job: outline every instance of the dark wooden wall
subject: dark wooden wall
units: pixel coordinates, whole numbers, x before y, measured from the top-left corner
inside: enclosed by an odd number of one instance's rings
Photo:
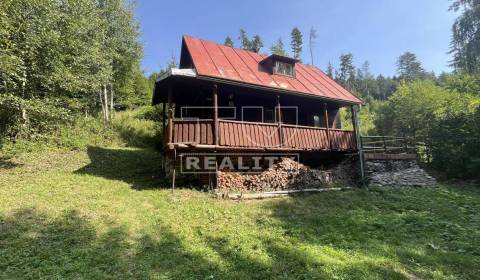
[[[277,96],[275,93],[255,89],[225,85],[220,85],[218,92],[218,106],[223,107],[234,107],[236,112],[235,118],[233,119],[233,108],[219,108],[219,119],[227,119],[241,121],[243,117],[244,121],[260,122],[262,118],[260,109],[250,108],[245,107],[259,106],[263,107],[264,122],[269,122],[265,116],[271,113],[275,119],[275,111]],[[195,117],[203,119],[212,119],[212,114],[213,110],[208,107],[212,107],[212,92],[213,84],[209,82],[197,82],[188,83],[178,83],[173,85],[173,101],[175,104],[175,117]],[[324,127],[324,122],[323,105],[325,101],[318,99],[284,94],[280,94],[280,98],[282,122],[289,124],[308,126],[314,126],[314,115],[319,117],[320,127]],[[327,102],[328,115],[330,128],[341,128],[339,113],[340,104],[333,102]],[[207,108],[195,109],[185,109],[181,112],[185,106],[202,106]],[[242,117],[242,107],[244,112]],[[298,111],[294,109],[298,107]]]

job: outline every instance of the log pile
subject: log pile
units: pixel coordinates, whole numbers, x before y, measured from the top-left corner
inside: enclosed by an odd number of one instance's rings
[[[288,158],[284,158],[279,163],[275,164],[263,172],[254,174],[248,174],[237,172],[224,172],[220,171],[218,175],[218,190],[225,190],[247,192],[261,192],[270,191],[293,190],[312,188],[319,188],[332,186],[335,183],[350,183],[353,177],[354,169],[351,161],[342,162],[333,169],[325,170],[314,169],[292,160]]]

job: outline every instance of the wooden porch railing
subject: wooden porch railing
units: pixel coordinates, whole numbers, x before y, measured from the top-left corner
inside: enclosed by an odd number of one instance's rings
[[[218,129],[219,145],[227,147],[252,148],[275,148],[292,149],[352,151],[357,149],[354,131],[347,131],[336,129],[329,129],[312,127],[273,123],[246,122],[227,120],[219,120]],[[171,143],[193,143],[205,145],[214,145],[214,120],[173,120],[172,137],[167,139],[171,139]]]
[[[407,137],[385,136],[361,136],[360,138],[361,148],[363,152],[376,153],[415,153],[417,149],[417,146],[412,139]]]
[[[213,120],[173,120],[173,128],[171,140],[172,143],[195,143],[199,144],[212,145],[214,144],[213,133]]]

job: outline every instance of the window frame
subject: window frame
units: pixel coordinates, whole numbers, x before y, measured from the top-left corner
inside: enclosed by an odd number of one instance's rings
[[[295,65],[291,63],[285,62],[286,61],[275,60],[274,62],[273,73],[279,75],[281,75],[289,77],[295,78]],[[291,76],[290,74],[280,73],[278,70],[279,67],[277,66],[281,63],[287,65],[289,65],[291,67],[292,71]]]

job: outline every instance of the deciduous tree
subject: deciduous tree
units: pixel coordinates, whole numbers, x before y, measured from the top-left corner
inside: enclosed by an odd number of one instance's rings
[[[312,26],[309,33],[309,47],[311,59],[311,65],[313,66],[314,64],[313,51],[316,44],[316,40],[318,36],[316,31],[313,26]]]
[[[461,13],[452,26],[452,31],[451,52],[453,56],[452,64],[457,71],[469,73],[480,73],[480,0],[455,0],[450,9],[456,12],[462,11]]]

